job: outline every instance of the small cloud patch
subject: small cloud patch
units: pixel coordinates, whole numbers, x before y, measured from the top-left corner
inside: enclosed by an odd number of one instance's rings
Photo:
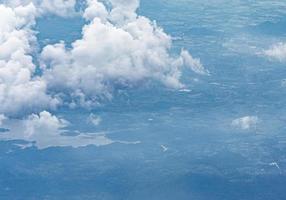
[[[281,62],[286,61],[286,43],[279,43],[275,45],[274,45],[269,49],[264,51],[264,54],[269,57],[273,59],[279,60]]]
[[[232,126],[243,130],[248,130],[254,128],[256,128],[259,121],[258,117],[256,116],[247,116],[243,117],[233,120],[231,124]]]

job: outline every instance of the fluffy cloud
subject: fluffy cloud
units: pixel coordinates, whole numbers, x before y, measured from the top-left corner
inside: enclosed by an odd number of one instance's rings
[[[33,62],[32,56],[34,44],[37,42],[33,28],[35,24],[35,19],[42,10],[57,12],[58,9],[64,16],[66,9],[74,8],[75,1],[64,1],[60,0],[48,1],[21,1],[14,0],[5,2],[12,7],[0,4],[0,112],[9,115],[19,114],[19,110],[26,113],[43,109],[55,108],[62,102],[72,107],[78,106],[89,107],[95,106],[103,99],[110,99],[114,89],[138,85],[147,81],[159,82],[171,88],[182,88],[183,84],[180,81],[182,67],[187,66],[198,74],[208,74],[198,59],[193,58],[187,51],[183,50],[179,56],[171,56],[170,51],[173,41],[162,29],[145,17],[135,14],[140,2],[136,0],[107,0],[103,3],[96,0],[88,0],[86,9],[82,16],[88,20],[82,31],[82,38],[74,42],[71,48],[66,48],[64,42],[46,46],[41,53],[41,63],[42,75],[36,72],[37,67]]]
[[[284,43],[280,43],[275,45],[269,49],[265,51],[264,50],[265,55],[266,55],[271,58],[276,59],[280,61],[281,61],[281,62],[286,60],[286,44]]]
[[[37,134],[41,136],[40,137],[44,136],[53,135],[58,135],[61,128],[65,128],[68,124],[67,120],[57,118],[57,117],[46,111],[42,111],[44,112],[39,113],[39,115],[35,114],[30,115],[26,121],[25,119],[25,136],[28,138],[35,138]]]
[[[106,20],[109,14],[104,5],[96,0],[89,0],[87,3],[87,8],[86,8],[84,13],[83,16],[86,20],[91,20],[97,17],[98,18],[103,19],[101,20]]]
[[[141,16],[137,16],[136,11],[138,5],[138,1],[131,0],[127,1],[110,1],[112,9],[108,10],[103,3],[94,0],[90,0],[83,16],[90,22],[82,29],[82,38],[74,42],[71,49],[67,49],[64,43],[49,45],[44,48],[41,58],[43,64],[44,78],[47,81],[49,89],[54,91],[60,88],[83,106],[91,106],[96,103],[98,98],[110,98],[112,95],[112,90],[118,87],[124,87],[137,84],[151,80],[163,83],[166,87],[178,88],[182,88],[183,84],[180,81],[182,67],[187,66],[194,71],[200,74],[207,74],[208,72],[204,69],[199,60],[194,59],[187,51],[182,51],[181,55],[175,57],[170,54],[170,49],[172,44],[171,37],[166,34],[162,29],[145,17]]]
[[[257,124],[259,120],[257,116],[244,116],[246,117],[239,118],[232,121],[232,126],[245,130],[251,129],[252,128],[256,128]]]
[[[28,112],[57,106],[60,102],[59,98],[52,98],[49,94],[60,96],[67,94],[68,99],[72,99],[68,104],[73,107],[77,105],[90,107],[98,104],[98,99],[112,98],[112,91],[118,87],[124,87],[151,80],[160,82],[169,87],[180,88],[184,86],[180,81],[182,66],[187,65],[195,72],[201,74],[209,73],[204,69],[199,60],[193,58],[187,51],[183,50],[180,56],[175,57],[170,55],[170,49],[172,44],[171,37],[147,18],[141,16],[137,16],[136,11],[139,5],[139,0],[107,0],[103,3],[96,0],[88,0],[86,9],[83,15],[89,23],[83,27],[82,39],[74,42],[71,49],[67,49],[64,43],[49,45],[44,48],[41,56],[43,76],[35,75],[36,67],[32,61],[33,44],[37,42],[32,28],[35,24],[35,17],[42,12],[47,12],[66,16],[69,10],[74,9],[75,1],[71,0],[66,1],[60,0],[46,1],[10,0],[5,2],[9,7],[0,5],[0,112],[14,114],[21,110]]]
[[[46,84],[44,80],[39,77],[35,77],[34,75],[36,67],[33,63],[31,54],[33,50],[32,45],[35,41],[34,33],[31,29],[35,22],[36,9],[32,3],[26,6],[21,6],[14,8],[10,8],[0,4],[0,113],[4,113],[9,115],[14,114],[21,110],[24,111],[39,109],[49,106],[54,106],[58,103],[46,94]]]
[[[182,67],[188,67],[196,73],[203,75],[209,74],[198,59],[194,59],[187,50],[182,50],[181,55],[171,55],[172,39],[157,24],[142,16],[138,16],[136,12],[139,5],[139,0],[87,0],[87,7],[83,13],[86,23],[82,30],[82,38],[73,42],[72,47],[68,49],[64,42],[47,46],[42,50],[40,58],[34,57],[37,44],[36,34],[33,30],[37,18],[43,14],[54,14],[62,16],[66,16],[74,12],[75,0],[0,0],[0,114],[0,121],[1,125],[5,116],[30,116],[21,120],[9,119],[9,133],[1,134],[1,139],[21,139],[37,142],[38,147],[43,148],[50,146],[65,146],[71,143],[76,147],[89,144],[108,144],[113,142],[103,135],[95,136],[88,134],[79,133],[74,137],[64,136],[63,129],[69,124],[64,120],[56,117],[46,111],[39,112],[48,109],[52,109],[63,104],[73,107],[79,106],[92,107],[98,104],[103,99],[110,99],[115,89],[137,86],[149,82],[156,82],[172,88],[184,88],[184,84],[180,82]],[[101,120],[94,115],[89,116],[89,122],[98,125]],[[40,66],[36,66],[33,60],[39,61]],[[40,114],[28,115],[35,112]]]

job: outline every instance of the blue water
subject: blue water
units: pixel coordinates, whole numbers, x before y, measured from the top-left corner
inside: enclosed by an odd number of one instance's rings
[[[0,199],[31,200],[45,199],[50,200],[96,199],[101,200],[216,200],[284,200],[286,196],[285,186],[286,182],[286,114],[286,89],[281,83],[286,77],[285,64],[268,58],[259,53],[276,43],[286,41],[286,2],[282,0],[209,0],[172,0],[142,0],[139,13],[156,21],[166,32],[174,37],[173,53],[177,53],[183,48],[189,50],[194,57],[198,57],[212,75],[204,77],[198,76],[188,71],[184,72],[183,81],[191,91],[187,92],[168,89],[153,84],[117,91],[112,100],[91,111],[80,109],[73,110],[61,109],[56,113],[71,122],[70,129],[88,132],[97,131],[105,131],[110,139],[123,141],[140,141],[141,143],[130,145],[115,143],[110,145],[98,147],[92,145],[80,148],[65,147],[61,148],[53,147],[41,150],[35,147],[21,149],[12,142],[0,142]],[[39,18],[37,28],[39,32],[38,37],[42,46],[64,40],[69,44],[81,36],[81,28],[84,22],[78,18],[61,19],[57,17]],[[258,116],[261,121],[255,129],[243,130],[234,128],[231,124],[234,119],[251,115]],[[102,123],[96,127],[86,124],[85,120],[92,111],[102,118]],[[277,163],[279,168],[270,164]]]

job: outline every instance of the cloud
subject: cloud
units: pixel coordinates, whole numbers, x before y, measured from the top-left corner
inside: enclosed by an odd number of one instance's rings
[[[103,3],[99,2],[96,0],[88,0],[87,3],[87,9],[86,7],[84,14],[83,12],[83,17],[87,20],[93,20],[95,18],[100,18],[102,20],[106,20],[109,14],[106,8]]]
[[[66,120],[57,117],[46,111],[42,111],[44,112],[39,113],[39,115],[33,114],[29,116],[27,120],[25,120],[25,132],[26,137],[30,138],[34,138],[37,134],[44,135],[46,136],[51,134],[54,135],[58,135],[60,131],[60,129],[67,127],[68,123]]]
[[[46,111],[43,111],[38,114],[33,114],[29,115],[26,119],[21,120],[17,119],[12,119],[5,121],[4,125],[8,128],[9,132],[6,131],[0,134],[0,140],[15,140],[15,144],[21,148],[28,148],[34,146],[39,149],[43,149],[51,147],[66,147],[70,146],[75,148],[82,147],[89,145],[101,146],[108,145],[115,143],[119,143],[129,145],[141,143],[137,141],[133,142],[114,140],[109,139],[104,132],[92,133],[86,133],[78,131],[72,131],[72,133],[68,130],[69,122],[62,118],[60,118]],[[28,144],[17,144],[17,140],[22,140],[28,142]]]
[[[63,133],[63,129],[68,126],[68,122],[66,120],[57,117],[46,111],[43,111],[38,114],[30,114],[27,118],[23,119],[16,119],[10,118],[9,120],[5,120],[4,126],[10,130],[9,132],[0,135],[0,140],[22,140],[30,142],[35,142],[38,148],[46,148],[53,145],[58,143],[57,140],[61,140],[61,134]]]
[[[232,126],[237,127],[235,128],[239,128],[243,130],[247,130],[252,128],[256,128],[257,124],[259,121],[258,117],[256,116],[244,116],[246,117],[239,118],[232,121]]]
[[[273,46],[269,49],[264,51],[264,54],[269,57],[273,59],[275,59],[281,62],[284,61],[286,61],[286,44],[284,43],[279,43]]]
[[[189,52],[185,50],[182,50],[181,55],[181,59],[182,57],[183,61],[185,64],[187,66],[193,71],[198,74],[203,75],[210,75],[210,72],[206,69],[204,67],[200,61],[200,59],[197,59],[193,58]]]
[[[1,114],[0,115],[0,126],[2,126],[3,122],[3,121],[7,119],[5,115]]]
[[[46,94],[46,81],[38,77],[33,76],[37,67],[33,63],[31,54],[33,50],[32,44],[36,41],[34,33],[31,29],[35,23],[36,9],[32,3],[26,6],[21,6],[14,8],[10,8],[0,4],[0,112],[9,115],[18,114],[19,111],[24,111],[41,109],[43,107],[56,106],[57,101]]]
[[[110,98],[114,89],[122,87],[131,86],[150,81],[159,82],[168,87],[175,88],[181,88],[184,86],[180,81],[182,67],[187,66],[195,72],[201,74],[209,74],[202,65],[199,60],[195,59],[185,50],[178,56],[171,55],[170,51],[172,44],[172,39],[162,29],[145,17],[139,16],[135,12],[138,6],[138,1],[110,1],[112,9],[108,10],[104,4],[95,0],[89,0],[88,6],[83,15],[89,22],[82,28],[82,38],[74,42],[71,49],[67,48],[63,42],[56,44],[46,46],[43,50],[41,56],[42,66],[44,73],[43,77],[46,81],[50,90],[54,91],[59,89],[69,96],[73,100],[72,105],[75,101],[82,106],[92,106],[98,103],[98,99],[105,98]]]
[[[75,10],[76,0],[3,0],[4,3],[10,7],[14,7],[13,8],[20,6],[24,6],[28,5],[32,3],[37,7],[37,14],[39,15],[48,14],[52,14],[64,17],[65,16],[70,16],[75,14]]]
[[[79,106],[90,108],[96,106],[104,99],[111,99],[114,89],[137,86],[151,81],[160,83],[171,88],[184,88],[184,84],[180,82],[182,68],[186,66],[195,72],[202,75],[208,74],[199,60],[193,58],[185,49],[177,56],[171,54],[172,40],[162,29],[145,17],[137,15],[136,11],[140,2],[136,0],[113,0],[101,2],[94,0],[88,0],[86,9],[83,14],[87,21],[82,30],[82,38],[73,42],[72,48],[67,48],[64,42],[46,46],[42,51],[40,60],[42,73],[36,73],[38,67],[34,64],[32,55],[35,50],[37,42],[33,29],[38,15],[43,9],[57,12],[58,8],[64,14],[66,9],[74,6],[75,1],[23,1],[13,0],[0,5],[0,112],[10,116],[21,115],[46,109],[53,109],[61,105],[67,105],[73,108]],[[57,9],[53,9],[53,5],[57,7]]]
[[[11,131],[1,134],[1,139],[12,140],[17,140],[21,139],[36,143],[38,148],[45,148],[51,146],[72,146],[77,147],[90,144],[100,145],[114,143],[104,135],[106,134],[92,134],[76,132],[76,136],[65,136],[68,124],[64,119],[59,118],[44,110],[53,110],[59,106],[82,107],[91,108],[99,104],[102,100],[111,99],[114,91],[122,88],[137,87],[148,82],[155,82],[171,88],[182,89],[185,85],[180,81],[182,74],[182,69],[186,67],[201,75],[210,74],[204,68],[199,59],[193,58],[188,51],[184,50],[178,55],[171,54],[172,38],[154,22],[143,16],[139,16],[136,12],[139,6],[139,0],[87,0],[87,7],[81,16],[86,19],[86,24],[82,29],[82,38],[73,42],[71,47],[67,47],[64,42],[48,45],[43,48],[39,58],[36,52],[37,40],[34,28],[36,24],[36,18],[45,14],[53,14],[66,17],[74,12],[75,0],[9,0],[0,2],[0,19],[0,121],[5,115],[9,118],[4,124]],[[92,114],[88,120],[95,125],[100,124],[100,119]],[[15,119],[14,115],[23,119]]]

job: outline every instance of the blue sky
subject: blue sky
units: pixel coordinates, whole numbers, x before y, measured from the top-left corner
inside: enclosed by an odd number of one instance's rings
[[[286,75],[285,71],[286,53],[286,3],[281,0],[246,1],[238,0],[215,0],[211,1],[177,0],[172,1],[158,0],[90,0],[84,1],[66,0],[0,0],[0,157],[2,165],[0,171],[0,199],[103,199],[214,199],[283,199],[285,193],[282,186],[285,182],[285,116]],[[33,188],[35,182],[40,184]],[[69,179],[64,178],[70,173]]]

